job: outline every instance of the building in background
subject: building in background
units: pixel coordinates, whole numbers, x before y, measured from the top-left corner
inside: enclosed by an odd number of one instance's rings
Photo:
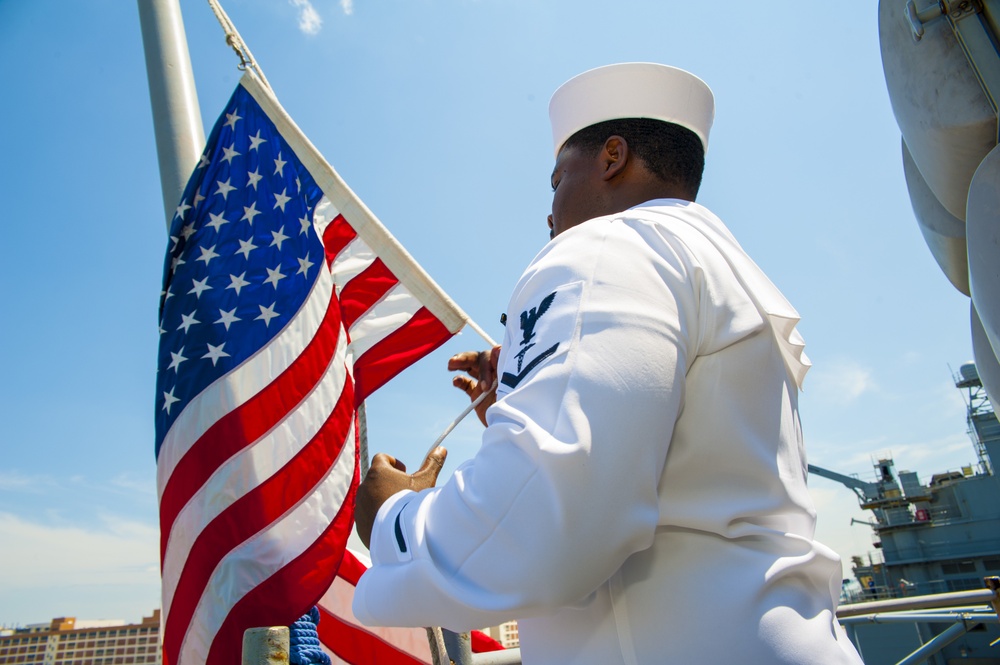
[[[160,609],[155,610],[138,624],[127,624],[122,620],[78,620],[74,617],[58,617],[49,622],[0,631],[0,665],[161,665],[160,638]]]
[[[496,626],[484,628],[480,631],[502,644],[504,648],[518,648],[520,647],[517,621],[509,621]]]

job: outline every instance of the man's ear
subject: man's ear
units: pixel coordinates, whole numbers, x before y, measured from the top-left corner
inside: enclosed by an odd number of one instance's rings
[[[615,177],[624,171],[630,157],[630,153],[628,145],[624,138],[616,135],[613,135],[606,140],[601,152],[601,158],[604,168],[602,176],[603,180],[608,181]]]

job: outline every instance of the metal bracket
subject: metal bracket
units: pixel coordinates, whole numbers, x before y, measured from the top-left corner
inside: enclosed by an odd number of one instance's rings
[[[920,41],[924,34],[924,24],[928,23],[942,16],[944,12],[941,2],[936,2],[928,7],[918,11],[914,0],[908,0],[905,7],[906,17],[910,24],[914,41]]]
[[[995,114],[1000,112],[1000,50],[998,48],[998,20],[1000,20],[1000,3],[996,0],[942,0],[941,3],[946,17],[956,38],[963,50]],[[1000,124],[998,124],[998,138],[1000,138]]]

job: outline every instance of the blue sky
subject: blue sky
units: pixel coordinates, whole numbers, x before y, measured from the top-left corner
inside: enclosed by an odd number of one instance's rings
[[[708,7],[663,0],[383,0],[227,0],[227,8],[288,112],[357,193],[451,296],[489,333],[501,337],[498,317],[520,272],[547,238],[552,157],[547,116],[548,97],[561,82],[586,69],[619,61],[658,61],[692,70],[716,93],[717,113],[700,201],[718,214],[804,317],[800,329],[814,364],[800,405],[811,462],[870,480],[873,458],[892,453],[899,468],[930,474],[974,461],[960,396],[949,373],[972,357],[967,302],[938,270],[917,228],[903,182],[899,137],[882,78],[874,1],[842,13],[822,3],[800,3],[790,12],[765,12],[752,3],[726,1]],[[137,7],[121,0],[0,0],[0,127],[0,187],[6,240],[0,246],[0,354],[0,624],[38,623],[59,615],[137,620],[159,604],[153,417],[157,301],[166,237]],[[379,391],[369,402],[370,445],[416,465],[429,444],[465,404],[443,367],[449,354],[481,345],[474,333],[465,333]],[[240,77],[237,62],[205,1],[181,0],[204,123],[210,129]],[[848,489],[816,477],[810,481],[819,512],[819,537],[845,557],[870,550],[870,531],[848,520],[864,517]],[[476,451],[478,424],[465,423],[451,436],[448,471]]]

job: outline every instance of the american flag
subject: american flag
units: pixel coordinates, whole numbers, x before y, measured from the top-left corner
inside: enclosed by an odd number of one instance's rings
[[[171,665],[238,664],[243,630],[253,626],[290,625],[322,596],[335,577],[353,522],[353,498],[358,479],[356,407],[372,391],[457,332],[468,320],[353,194],[252,73],[246,73],[218,120],[172,220],[160,305],[160,339],[156,399],[156,452],[160,506],[164,660]]]

